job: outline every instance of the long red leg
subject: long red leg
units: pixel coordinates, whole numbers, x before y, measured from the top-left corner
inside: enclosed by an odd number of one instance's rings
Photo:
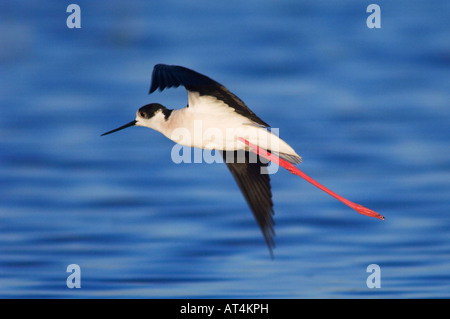
[[[310,183],[347,205],[355,210],[359,213],[364,215],[377,218],[383,220],[385,219],[385,217],[361,205],[352,202],[335,193],[319,183],[305,174],[297,168],[292,164],[251,143],[243,138],[239,138],[240,141],[243,142],[250,147],[251,151],[283,167],[288,170],[293,174],[297,175],[303,178]]]

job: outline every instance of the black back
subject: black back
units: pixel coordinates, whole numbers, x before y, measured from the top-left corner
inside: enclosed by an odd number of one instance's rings
[[[185,87],[188,91],[197,92],[201,95],[213,96],[233,108],[236,112],[263,126],[268,127],[270,126],[257,116],[246,106],[244,102],[222,85],[208,77],[190,69],[180,66],[157,64],[154,68],[149,93],[151,93],[158,89],[161,91],[166,88],[177,87],[181,85]]]

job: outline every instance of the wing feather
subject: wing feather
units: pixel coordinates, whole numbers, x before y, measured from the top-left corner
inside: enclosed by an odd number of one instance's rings
[[[230,107],[234,109],[235,112],[248,118],[262,126],[269,127],[269,125],[262,120],[247,107],[244,102],[222,85],[208,77],[193,70],[181,66],[158,64],[154,68],[149,92],[150,94],[158,89],[161,91],[166,88],[177,87],[181,85],[185,87],[188,92],[197,92],[201,95],[213,96],[217,99],[222,101]]]
[[[264,236],[267,245],[272,256],[273,256],[273,249],[275,246],[274,238],[275,234],[274,229],[274,221],[273,216],[274,214],[270,178],[268,174],[261,174],[261,168],[269,165],[260,161],[253,163],[249,163],[249,153],[245,151],[245,162],[241,163],[234,161],[231,163],[226,163],[229,169],[236,181],[248,204]],[[225,161],[227,152],[222,152]],[[236,158],[237,152],[233,150],[234,154],[234,158]]]

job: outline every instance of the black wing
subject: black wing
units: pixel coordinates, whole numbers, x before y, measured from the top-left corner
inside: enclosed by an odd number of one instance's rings
[[[237,156],[242,155],[243,151],[231,151],[222,153],[225,163],[228,156],[233,156],[233,163],[226,163],[230,171],[234,177],[254,215],[259,226],[263,234],[271,255],[273,257],[273,248],[275,247],[274,238],[275,234],[274,229],[274,221],[273,217],[274,213],[273,206],[270,179],[269,174],[261,174],[261,167],[266,167],[268,163],[263,163],[258,159],[256,163],[250,162],[249,159],[249,153],[245,151],[245,162],[241,163],[237,160]]]
[[[188,91],[197,92],[201,95],[213,96],[222,101],[234,109],[236,113],[240,114],[265,127],[269,127],[270,126],[257,116],[246,106],[244,102],[222,85],[208,77],[190,69],[180,66],[157,64],[154,68],[152,75],[152,80],[149,93],[151,93],[158,89],[161,91],[166,88],[177,87],[181,85],[185,87]]]

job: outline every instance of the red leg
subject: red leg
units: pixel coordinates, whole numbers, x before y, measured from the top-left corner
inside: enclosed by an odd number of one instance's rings
[[[239,140],[249,146],[251,151],[283,167],[288,170],[293,174],[297,175],[303,178],[310,183],[342,202],[355,210],[359,213],[364,215],[377,218],[382,220],[386,219],[383,216],[363,206],[352,202],[335,193],[319,183],[305,174],[297,168],[292,164],[251,143],[243,138],[239,138]]]

